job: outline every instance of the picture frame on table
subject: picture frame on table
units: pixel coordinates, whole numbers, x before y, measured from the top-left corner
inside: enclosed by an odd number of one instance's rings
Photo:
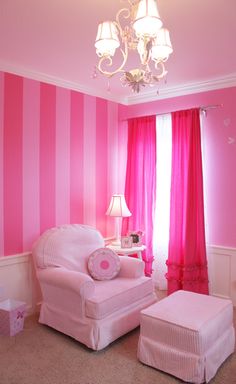
[[[132,246],[132,238],[129,236],[122,236],[121,239],[121,248],[131,248]]]
[[[129,237],[131,237],[132,241],[132,246],[142,246],[142,242],[143,232],[141,231],[131,231],[133,232],[129,232]]]

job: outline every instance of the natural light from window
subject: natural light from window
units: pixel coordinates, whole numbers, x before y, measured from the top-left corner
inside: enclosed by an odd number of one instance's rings
[[[170,195],[171,173],[171,162],[172,140],[172,135],[171,114],[166,114],[156,116],[156,151],[157,155],[156,168],[156,205],[154,221],[154,234],[153,239],[154,261],[153,266],[154,270],[153,275],[154,282],[161,291],[167,289],[167,283],[165,278],[165,274],[167,270],[166,263],[168,256],[169,229],[170,207]]]

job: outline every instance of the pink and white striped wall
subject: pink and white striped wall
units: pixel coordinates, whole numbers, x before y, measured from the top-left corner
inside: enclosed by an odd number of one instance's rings
[[[117,193],[118,179],[118,104],[66,89],[32,80],[11,74],[0,72],[0,256],[15,254],[30,250],[35,239],[48,228],[57,225],[68,223],[81,223],[96,226],[104,236],[112,233],[113,226],[113,220],[104,216],[112,193]]]
[[[235,169],[236,156],[235,147],[236,132],[235,127],[236,111],[234,107],[236,87],[168,99],[140,105],[122,106],[106,100],[11,74],[0,72],[0,256],[15,254],[30,250],[35,239],[47,228],[66,223],[82,223],[96,226],[104,236],[112,235],[114,230],[114,219],[104,216],[112,193],[122,193],[124,188],[126,150],[127,118],[193,107],[198,105],[223,104],[222,108],[212,110],[204,121],[204,130],[206,153],[206,172],[208,199],[208,239],[210,244],[222,246],[236,247],[235,230],[236,226],[235,195],[236,188]]]

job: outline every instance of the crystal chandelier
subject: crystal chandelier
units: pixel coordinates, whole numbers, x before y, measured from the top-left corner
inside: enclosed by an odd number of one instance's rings
[[[129,4],[129,8],[123,8],[118,11],[115,21],[106,21],[99,24],[95,44],[96,52],[99,58],[99,61],[96,67],[98,71],[109,78],[121,72],[121,81],[122,85],[131,87],[132,91],[138,93],[142,87],[147,85],[151,86],[155,85],[158,81],[166,76],[167,72],[164,65],[168,58],[173,51],[168,30],[162,27],[162,22],[158,12],[156,0],[127,0]],[[138,52],[140,60],[140,66],[137,68],[126,70],[124,68],[131,50]],[[114,54],[119,47],[121,54],[121,63],[115,70],[108,70],[112,67]],[[121,22],[121,16],[125,20],[129,19],[129,24],[123,26]]]

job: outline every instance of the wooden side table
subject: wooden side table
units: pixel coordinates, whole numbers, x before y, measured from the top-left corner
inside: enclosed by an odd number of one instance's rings
[[[128,248],[123,248],[120,246],[109,244],[108,243],[107,248],[108,248],[114,251],[119,255],[124,255],[128,256],[133,254],[137,254],[139,259],[143,260],[142,259],[142,250],[143,252],[146,248],[146,246],[145,245]]]

